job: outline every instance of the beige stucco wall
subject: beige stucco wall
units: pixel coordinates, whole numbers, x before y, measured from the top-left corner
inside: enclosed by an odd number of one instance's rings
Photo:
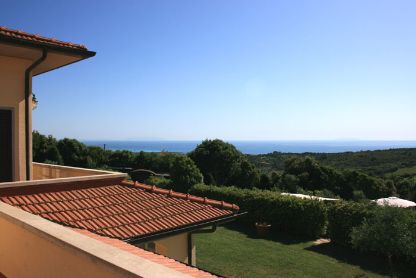
[[[11,109],[13,114],[13,179],[16,181],[24,180],[26,178],[25,137],[25,105],[24,82],[25,70],[32,62],[28,60],[10,57],[0,56],[0,109]],[[31,123],[32,112],[31,108],[29,118]],[[30,143],[31,141],[31,133],[30,135]]]
[[[0,201],[0,272],[7,277],[17,278],[22,277],[42,278],[55,277],[65,278],[74,277],[147,277],[151,278],[174,277],[180,278],[189,276],[167,267],[142,258],[96,240],[80,234],[72,230],[8,205]]]
[[[110,174],[114,174],[114,172],[105,171],[82,168],[65,166],[58,165],[54,165],[42,163],[33,163],[33,180],[55,179],[59,178],[80,177],[97,175]]]
[[[188,263],[187,242],[187,233],[183,233],[174,236],[168,237],[154,241],[155,243],[156,253],[164,255],[168,257],[184,263]],[[196,248],[193,241],[192,244],[192,265],[196,265]]]
[[[88,258],[81,256],[75,252],[58,245],[25,230],[18,226],[4,220],[0,218],[0,224],[1,230],[0,235],[0,271],[7,277],[108,277],[123,277],[118,275],[111,270]]]

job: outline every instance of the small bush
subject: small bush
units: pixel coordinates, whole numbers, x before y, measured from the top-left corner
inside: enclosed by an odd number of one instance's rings
[[[316,238],[320,236],[324,233],[327,220],[326,206],[323,202],[315,200],[301,199],[294,197],[284,196],[277,192],[265,190],[253,189],[241,189],[234,187],[222,187],[199,184],[191,188],[190,193],[201,196],[229,202],[239,205],[242,212],[248,212],[247,216],[240,220],[245,224],[251,226],[256,222],[263,221],[270,223],[275,231],[284,231],[291,234],[303,235]]]
[[[163,188],[170,188],[171,180],[165,177],[161,176],[151,176],[145,180],[145,183],[149,185],[154,185]]]

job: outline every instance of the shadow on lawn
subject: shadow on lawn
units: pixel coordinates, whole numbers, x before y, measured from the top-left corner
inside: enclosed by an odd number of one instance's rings
[[[319,253],[333,258],[337,260],[348,264],[355,265],[365,270],[380,274],[389,276],[391,273],[388,266],[387,260],[379,256],[372,254],[364,254],[353,250],[346,247],[335,245],[331,243],[323,243],[325,244],[313,245],[304,249],[307,250]],[[392,277],[415,277],[416,269],[402,263],[396,262],[393,266],[393,273]]]
[[[230,223],[225,225],[224,226],[228,229],[232,230],[245,234],[248,238],[255,239],[261,239],[274,241],[283,244],[289,245],[293,244],[297,244],[311,241],[311,239],[298,236],[297,237],[289,235],[282,233],[277,233],[272,230],[268,236],[264,238],[257,235],[254,225],[251,228],[237,223]]]
[[[305,248],[305,250],[319,253],[335,259],[341,262],[360,267],[361,269],[382,275],[390,276],[390,271],[388,265],[387,260],[379,256],[372,254],[366,254],[360,253],[347,247],[331,244],[333,243],[324,243],[317,245],[311,245]],[[271,231],[268,237],[264,238],[257,236],[254,225],[252,228],[236,223],[228,223],[230,224],[223,225],[228,229],[245,234],[248,238],[255,239],[261,239],[274,241],[283,244],[288,245],[306,243],[314,241],[313,239],[302,237],[287,235],[282,232],[278,233]],[[396,262],[393,267],[393,277],[416,277],[416,267],[411,267],[405,264],[398,262]]]

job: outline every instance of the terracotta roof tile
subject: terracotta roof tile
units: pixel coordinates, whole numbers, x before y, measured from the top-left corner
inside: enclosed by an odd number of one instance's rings
[[[74,228],[71,228],[75,231],[92,238],[100,241],[106,244],[110,245],[119,249],[130,253],[134,255],[154,262],[164,266],[168,267],[177,271],[191,276],[197,278],[213,278],[218,276],[202,270],[171,259],[162,255],[156,254],[137,247],[124,242],[120,240],[101,236],[88,231]]]
[[[117,184],[93,184],[88,187],[79,187],[75,186],[52,190],[47,186],[28,189],[17,188],[13,191],[0,192],[0,200],[11,205],[18,207],[33,214],[39,215],[44,218],[67,226],[88,230],[100,235],[124,240],[156,234],[178,228],[215,220],[230,216],[237,212],[239,208],[235,205],[167,190],[143,184],[124,182]]]
[[[6,27],[0,26],[0,36],[3,37],[22,40],[27,41],[33,43],[39,43],[37,44],[56,46],[73,49],[82,50],[87,50],[87,49],[84,45],[61,41],[54,38],[49,38],[41,36],[36,34],[32,34],[17,30],[10,29]]]

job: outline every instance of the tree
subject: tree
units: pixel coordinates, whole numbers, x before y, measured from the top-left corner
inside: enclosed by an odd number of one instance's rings
[[[148,153],[141,151],[139,154],[135,155],[133,166],[134,169],[148,169],[154,171],[158,173],[168,173],[171,167],[174,159],[179,155],[175,153],[162,152],[160,153]]]
[[[92,167],[90,168],[95,168],[99,167],[102,168],[106,168],[109,164],[109,158],[111,154],[111,151],[104,150],[103,148],[95,146],[88,146],[87,148],[88,158],[89,156],[91,161]]]
[[[237,150],[233,145],[224,142],[218,139],[213,140],[206,140],[197,146],[196,149],[189,153],[189,157],[193,160],[202,173],[205,180],[211,184],[223,185],[230,184],[230,179],[235,177],[235,171],[239,171],[241,161],[243,157],[242,153]]]
[[[366,197],[370,199],[373,199],[390,196],[393,194],[394,189],[388,187],[382,179],[375,177],[370,176],[364,173],[357,171],[344,171],[345,179],[347,188],[351,188],[353,190],[359,190],[363,191]],[[340,195],[345,198],[345,197]]]
[[[59,141],[58,140],[57,146],[60,154],[61,154],[64,164],[65,165],[70,166],[81,167],[85,167],[87,163],[87,147],[82,143],[74,139],[71,139],[65,138]]]
[[[397,191],[400,197],[409,200],[416,201],[416,177],[408,177],[410,178],[405,178],[400,180],[396,183]]]
[[[267,174],[263,173],[260,176],[259,186],[257,186],[261,189],[270,189],[272,185],[271,179],[270,178]]]
[[[109,158],[109,166],[115,167],[126,168],[128,167],[133,168],[134,164],[134,160],[135,158],[134,154],[130,151],[122,150],[124,151],[116,151],[112,153],[111,154]]]
[[[172,188],[177,191],[184,192],[188,192],[189,188],[196,184],[203,182],[203,176],[200,171],[195,164],[189,157],[185,156],[177,156],[174,160],[172,166],[170,170],[170,175]]]
[[[256,167],[251,163],[245,160],[243,160],[233,166],[236,167],[231,171],[233,174],[233,176],[229,177],[228,181],[229,179],[228,185],[234,185],[241,188],[249,188],[258,187],[260,182],[260,176],[258,171]]]
[[[289,174],[284,174],[282,177],[281,183],[281,187],[291,193],[295,193],[297,192],[297,188],[299,183],[299,178],[298,180],[297,176]]]
[[[274,187],[279,187],[281,182],[281,176],[278,172],[274,171],[271,174],[271,182]]]
[[[291,158],[285,161],[285,173],[297,176],[299,180],[299,186],[307,190],[314,190],[326,188],[328,183],[328,178],[322,168],[316,160],[311,157],[308,156],[304,157],[297,157]]]
[[[35,130],[32,134],[33,161],[38,162],[44,162],[48,161],[54,164],[63,164],[63,160],[61,155],[57,147],[57,142],[55,138],[50,135],[49,136],[45,136],[36,131]]]

